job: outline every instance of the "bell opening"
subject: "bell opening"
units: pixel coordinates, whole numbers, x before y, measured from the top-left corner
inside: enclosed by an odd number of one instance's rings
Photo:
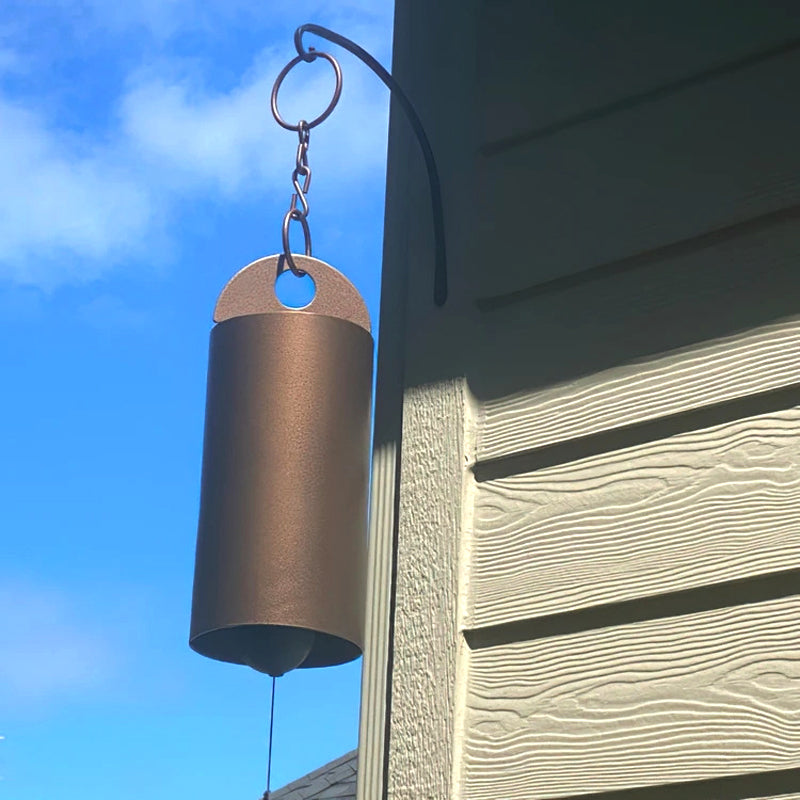
[[[361,649],[355,644],[339,637],[305,628],[276,625],[245,624],[227,627],[209,631],[195,636],[190,640],[190,646],[198,653],[217,660],[249,666],[257,671],[277,677],[296,668],[305,668],[336,665],[348,662],[361,655]]]

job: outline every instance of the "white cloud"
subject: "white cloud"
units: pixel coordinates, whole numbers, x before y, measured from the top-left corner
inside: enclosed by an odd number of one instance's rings
[[[192,88],[188,81],[154,77],[137,80],[122,102],[122,121],[124,134],[135,155],[159,168],[169,170],[172,180],[211,182],[228,194],[238,188],[246,178],[262,178],[266,160],[267,122],[264,111],[268,88],[261,80],[238,86],[229,92],[215,94]]]
[[[276,125],[268,108],[273,80],[288,59],[270,52],[262,56],[240,84],[224,93],[210,91],[191,78],[165,79],[161,77],[137,76],[121,104],[124,137],[144,161],[186,180],[209,181],[228,195],[244,190],[258,193],[273,187],[289,195],[297,137]],[[382,87],[351,67],[345,77],[345,87],[340,104],[324,125],[312,130],[309,154],[312,170],[328,183],[361,181],[382,165],[385,157],[388,98],[383,96]],[[302,116],[310,118],[326,107],[333,93],[333,72],[322,60],[311,65],[299,64],[287,79],[279,97],[280,111],[287,121],[295,122]]]
[[[5,705],[10,702],[37,703],[54,701],[80,690],[90,690],[107,683],[118,668],[110,644],[78,614],[64,595],[50,588],[23,581],[1,581],[0,586],[0,697]]]
[[[21,284],[31,284],[49,288],[59,283],[97,278],[110,268],[112,260],[137,249],[142,233],[153,223],[155,204],[150,187],[117,162],[109,147],[72,141],[71,137],[48,128],[41,116],[0,97],[0,124],[3,134],[0,144],[0,183],[5,189],[0,195],[0,276]],[[79,257],[79,265],[66,256]]]
[[[239,82],[222,90],[207,78],[216,72],[211,60],[162,57],[151,60],[147,69],[134,69],[110,110],[111,123],[102,133],[88,125],[80,134],[59,124],[41,110],[41,98],[0,95],[0,183],[6,190],[0,194],[0,280],[19,286],[35,286],[46,290],[103,278],[126,263],[135,263],[162,233],[183,201],[201,196],[223,203],[257,200],[274,191],[288,198],[297,137],[274,124],[268,108],[273,79],[293,53],[290,35],[284,46],[260,52]],[[311,201],[335,197],[340,203],[366,182],[383,182],[389,94],[375,76],[348,54],[338,51],[344,73],[344,93],[332,117],[312,133],[309,155],[314,174]],[[286,80],[280,99],[282,114],[291,121],[317,113],[330,99],[333,82],[331,68],[320,60],[312,65],[300,64]],[[161,14],[175,15],[175,21],[163,24],[165,30],[187,25],[199,8],[197,0],[173,0],[169,3],[119,4],[96,0],[58,0],[61,8],[74,7],[124,26],[124,15],[134,15],[139,24],[158,27]],[[342,29],[380,56],[389,38],[384,2],[374,5],[383,15],[368,12],[366,0],[354,0],[345,4],[308,3],[296,13],[301,23],[310,9],[329,9],[325,24],[348,20]],[[221,14],[222,5],[209,3],[204,19]],[[293,6],[279,3],[274,12],[288,17]],[[235,3],[242,14],[254,4]]]

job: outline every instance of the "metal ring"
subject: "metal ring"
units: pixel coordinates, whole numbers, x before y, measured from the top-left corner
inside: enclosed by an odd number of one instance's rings
[[[333,97],[326,109],[317,118],[306,124],[309,130],[324,121],[331,114],[338,102],[341,95],[342,85],[342,74],[341,69],[336,59],[328,53],[313,50],[313,58],[309,59],[299,55],[290,61],[279,74],[274,83],[271,96],[271,108],[273,116],[277,123],[285,129],[298,132],[301,126],[287,123],[281,116],[278,110],[277,103],[278,92],[281,85],[286,76],[292,68],[302,61],[312,61],[319,57],[321,57],[330,63],[334,70],[336,79],[336,83]]]
[[[308,222],[305,216],[297,208],[290,208],[284,216],[282,227],[282,234],[283,254],[289,267],[295,276],[302,277],[307,273],[305,271],[296,266],[290,249],[289,234],[290,223],[292,219],[296,220],[300,222],[303,230],[305,245],[305,255],[311,257],[312,253],[311,238]]]

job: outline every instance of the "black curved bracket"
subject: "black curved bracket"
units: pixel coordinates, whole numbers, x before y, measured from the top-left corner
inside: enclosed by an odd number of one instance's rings
[[[312,33],[342,47],[357,57],[376,74],[387,87],[402,107],[417,138],[422,151],[429,179],[435,246],[434,303],[441,308],[446,301],[448,293],[446,251],[444,229],[444,220],[440,180],[433,152],[421,121],[410,101],[393,77],[380,63],[361,47],[340,34],[315,24],[304,24],[295,31],[294,42],[298,55],[305,61],[313,61],[316,57],[314,49],[304,49],[302,38],[304,33]]]

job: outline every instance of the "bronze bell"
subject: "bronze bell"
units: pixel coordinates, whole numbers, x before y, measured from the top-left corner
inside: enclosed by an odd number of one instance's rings
[[[232,278],[218,298],[211,333],[201,494],[190,638],[190,646],[198,653],[224,661],[242,664],[274,676],[296,668],[341,664],[360,656],[363,645],[368,466],[373,346],[367,309],[356,289],[335,269],[316,258],[294,255],[296,266],[313,277],[316,289],[313,301],[303,309],[288,309],[275,297],[274,282],[284,263],[281,256],[266,257],[247,266]]]

